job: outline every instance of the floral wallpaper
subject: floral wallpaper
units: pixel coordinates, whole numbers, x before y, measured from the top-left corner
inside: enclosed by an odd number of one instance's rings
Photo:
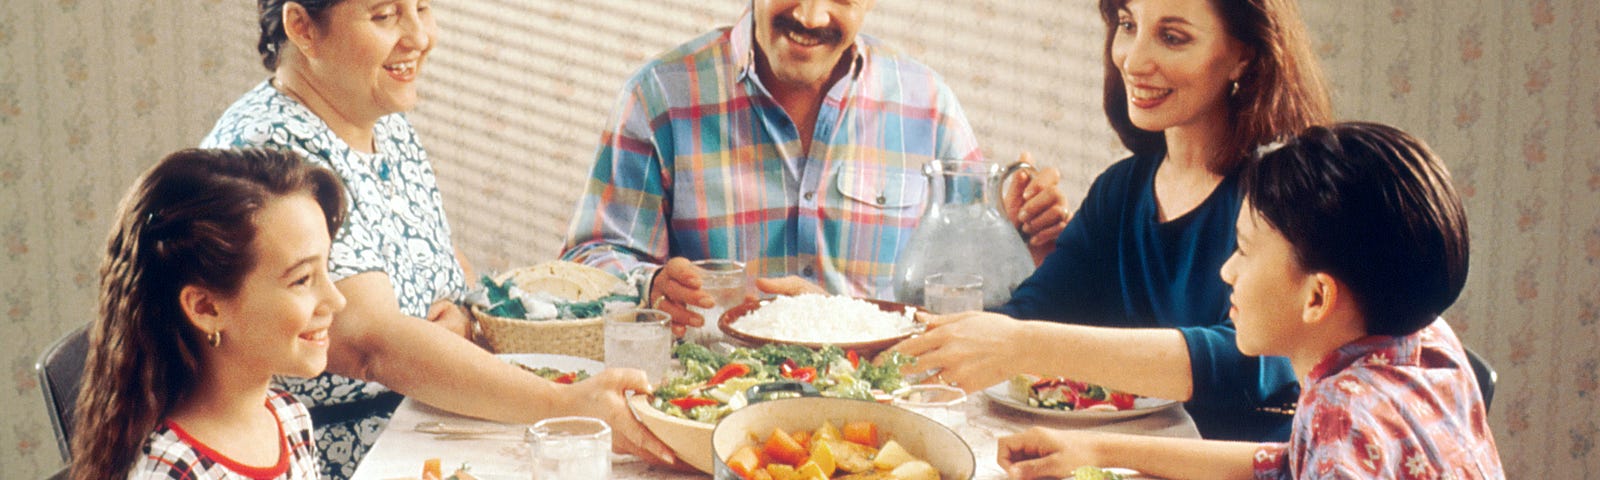
[[[1600,350],[1600,192],[1600,39],[1600,12],[1580,0],[1353,0],[1301,2],[1342,117],[1391,123],[1423,137],[1447,160],[1466,199],[1475,251],[1467,291],[1447,316],[1466,342],[1495,365],[1502,376],[1490,421],[1511,478],[1600,478]],[[0,466],[6,478],[41,478],[61,466],[33,366],[43,346],[94,315],[98,258],[116,201],[138,173],[165,153],[195,144],[225,106],[266,75],[258,63],[253,1],[34,0],[0,3],[0,365]],[[412,114],[434,159],[457,241],[481,271],[505,269],[554,257],[618,87],[643,60],[712,27],[732,22],[746,1],[656,0],[480,0],[435,3],[442,41],[425,68],[422,105]],[[1095,175],[1121,155],[1099,108],[1101,26],[1092,1],[1030,2],[991,0],[939,3],[880,0],[864,28],[940,71],[957,94],[990,158],[1006,161],[1027,150],[1036,162],[1061,168],[1069,197],[1080,198]]]

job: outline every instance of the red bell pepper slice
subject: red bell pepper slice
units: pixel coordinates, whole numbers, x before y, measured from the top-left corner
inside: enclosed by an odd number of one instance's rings
[[[568,372],[553,379],[554,382],[560,384],[572,384],[576,382],[577,376],[577,372]]]
[[[859,354],[853,350],[847,350],[846,355],[848,360],[852,366],[852,367],[859,368],[860,358]]]
[[[815,367],[803,367],[784,372],[782,375],[786,378],[809,383],[814,381],[816,378],[818,373]]]
[[[711,399],[696,397],[685,397],[669,400],[669,403],[686,411],[700,406],[717,405],[718,401]]]
[[[740,363],[729,363],[720,369],[707,381],[706,386],[712,386],[717,385],[730,379],[742,376],[750,372],[750,366]]]
[[[1122,392],[1116,392],[1111,394],[1111,403],[1119,410],[1128,410],[1134,407],[1135,396],[1133,394]]]

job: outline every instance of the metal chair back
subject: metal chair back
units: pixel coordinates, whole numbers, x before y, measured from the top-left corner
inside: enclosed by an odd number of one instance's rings
[[[1485,404],[1485,411],[1487,412],[1492,402],[1498,378],[1498,374],[1490,364],[1483,358],[1471,349],[1466,349],[1467,357],[1477,379]]]
[[[47,347],[35,366],[63,462],[71,462],[70,437],[74,423],[74,411],[88,351],[87,326],[80,326]]]

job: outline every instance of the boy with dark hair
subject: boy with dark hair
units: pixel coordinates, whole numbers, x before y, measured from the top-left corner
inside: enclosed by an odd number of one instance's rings
[[[1459,339],[1439,315],[1458,297],[1466,281],[1469,242],[1465,214],[1443,165],[1423,143],[1392,127],[1367,123],[1347,123],[1310,129],[1249,167],[1240,178],[1245,200],[1237,225],[1239,247],[1220,272],[1233,289],[1230,314],[1237,328],[1239,349],[1246,354],[1289,357],[1303,388],[1289,443],[1261,444],[1154,438],[1035,429],[1000,440],[1000,462],[1015,479],[1068,474],[1081,465],[1121,465],[1166,478],[1504,478],[1479,388]]]

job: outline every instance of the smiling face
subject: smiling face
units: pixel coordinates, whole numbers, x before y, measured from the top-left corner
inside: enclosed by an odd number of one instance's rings
[[[314,27],[311,70],[322,96],[335,102],[337,109],[347,117],[373,119],[393,113],[410,111],[417,103],[416,80],[437,36],[437,27],[432,15],[430,0],[346,0],[327,10],[325,21]]]
[[[1242,205],[1236,225],[1238,248],[1222,267],[1220,273],[1223,280],[1233,287],[1229,315],[1236,327],[1238,349],[1248,355],[1286,355],[1291,351],[1284,341],[1302,336],[1302,319],[1308,293],[1314,286],[1313,276],[1301,267],[1290,242],[1264,220],[1246,202]]]
[[[237,294],[217,299],[216,306],[219,323],[224,334],[220,355],[233,364],[262,369],[265,374],[311,377],[321,374],[327,363],[328,330],[335,313],[344,307],[345,299],[334,286],[327,270],[330,241],[321,207],[308,193],[273,198],[258,212],[255,221],[258,232],[251,246],[256,264],[245,277]]]
[[[1233,82],[1241,75],[1246,65],[1241,44],[1226,32],[1224,24],[1209,1],[1181,0],[1131,0],[1118,13],[1118,24],[1112,41],[1111,60],[1118,68],[1126,88],[1129,116],[1133,124],[1143,130],[1158,131],[1205,122],[1225,122],[1227,118],[1226,100]]]
[[[874,4],[875,0],[755,0],[753,13],[755,20],[755,39],[764,63],[763,75],[771,87],[787,88],[791,86],[821,91],[831,79],[833,71],[853,43],[866,15]]]

